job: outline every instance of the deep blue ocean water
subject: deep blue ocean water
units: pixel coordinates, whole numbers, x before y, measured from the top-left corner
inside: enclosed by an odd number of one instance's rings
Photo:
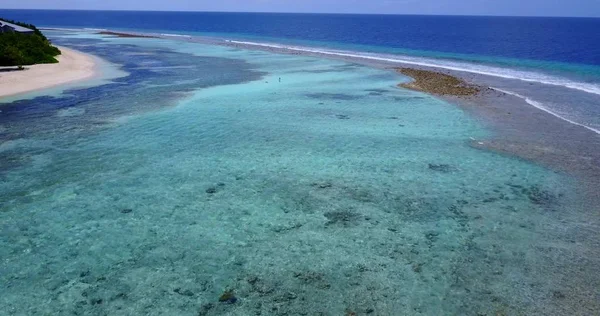
[[[106,28],[187,33],[193,32],[204,33],[233,34],[309,41],[332,42],[414,50],[550,61],[600,66],[600,18],[553,18],[445,16],[375,15],[308,14],[178,12],[90,11],[4,10],[0,10],[1,17],[25,21],[41,26],[55,27]]]

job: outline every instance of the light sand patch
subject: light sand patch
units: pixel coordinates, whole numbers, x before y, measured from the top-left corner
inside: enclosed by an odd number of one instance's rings
[[[91,55],[63,47],[59,47],[62,53],[58,58],[59,63],[55,64],[41,64],[26,67],[26,70],[20,71],[0,72],[0,98],[48,88],[93,78],[99,73],[96,59]]]

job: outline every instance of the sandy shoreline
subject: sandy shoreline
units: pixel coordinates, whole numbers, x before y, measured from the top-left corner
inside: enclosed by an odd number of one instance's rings
[[[30,66],[26,66],[24,71],[12,71],[0,72],[0,98],[6,97],[39,90],[93,78],[98,74],[98,67],[96,59],[92,56],[78,51],[63,47],[59,47],[62,53],[58,58],[59,63],[55,64],[41,64]]]

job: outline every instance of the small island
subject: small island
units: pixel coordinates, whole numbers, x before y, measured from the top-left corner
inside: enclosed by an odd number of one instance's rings
[[[400,84],[401,87],[409,89],[432,94],[442,96],[467,97],[476,95],[481,91],[482,87],[472,84],[467,83],[463,79],[447,74],[436,71],[427,70],[415,68],[398,68],[395,70],[404,75],[413,78],[413,81]]]
[[[21,69],[26,65],[58,63],[56,56],[60,55],[61,51],[56,47],[33,25],[4,19],[0,19],[0,66],[15,66]]]
[[[5,97],[17,95],[94,78],[99,74],[98,58],[69,48],[53,46],[43,33],[33,25],[0,18],[0,100]]]

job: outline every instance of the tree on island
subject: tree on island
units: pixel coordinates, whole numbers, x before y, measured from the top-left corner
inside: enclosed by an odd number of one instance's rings
[[[20,50],[13,46],[8,46],[3,50],[0,48],[1,55],[0,53],[0,60],[4,58],[11,61],[12,65],[10,66],[14,66],[14,65],[18,66],[19,70],[23,69],[24,60],[22,52]]]
[[[61,54],[59,49],[51,45],[50,41],[33,25],[2,19],[1,20],[34,30],[34,34],[28,34],[16,32],[0,33],[0,66],[18,66],[21,70],[23,65],[30,65],[42,63],[58,63],[55,57]]]

